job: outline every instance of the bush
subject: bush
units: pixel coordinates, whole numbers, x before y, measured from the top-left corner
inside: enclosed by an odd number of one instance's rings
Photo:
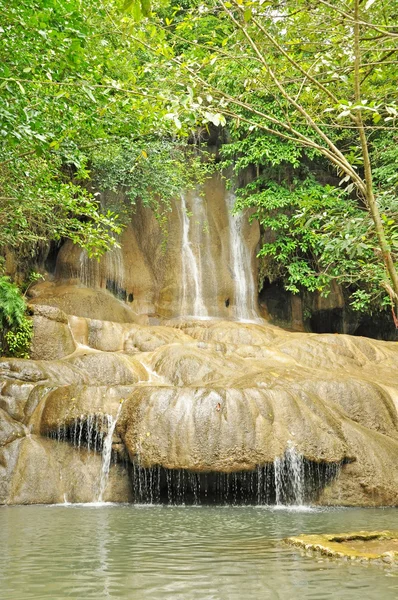
[[[26,311],[27,309],[25,301],[18,287],[5,275],[0,278],[0,324],[1,330],[0,334],[1,352],[7,355],[22,358],[28,358],[30,345],[33,332],[33,323],[27,316]]]

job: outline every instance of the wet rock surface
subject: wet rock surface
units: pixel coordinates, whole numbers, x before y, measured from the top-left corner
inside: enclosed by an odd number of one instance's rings
[[[76,345],[68,323],[67,315],[62,311],[54,306],[36,305],[31,305],[31,310],[33,313],[33,339],[30,353],[31,359],[36,359],[55,360],[73,353],[76,349]]]
[[[96,500],[101,472],[103,445],[109,423],[120,413],[113,436],[113,451],[105,500],[124,501],[136,498],[131,469],[141,469],[143,479],[156,468],[168,473],[239,475],[236,485],[249,489],[267,475],[273,480],[271,492],[257,497],[275,499],[277,479],[297,471],[297,486],[311,488],[310,474],[333,467],[333,476],[316,476],[323,482],[312,496],[306,493],[299,498],[326,505],[398,505],[398,349],[396,344],[341,335],[290,333],[269,325],[218,321],[177,320],[154,326],[70,317],[57,321],[69,326],[76,350],[57,360],[1,359],[0,364],[0,503],[77,502]],[[285,496],[295,498],[291,489]]]
[[[311,554],[326,556],[333,558],[360,562],[364,564],[371,562],[392,566],[398,566],[398,531],[361,531],[352,533],[332,534],[302,535],[295,537],[291,537],[284,540],[287,544],[300,549]]]

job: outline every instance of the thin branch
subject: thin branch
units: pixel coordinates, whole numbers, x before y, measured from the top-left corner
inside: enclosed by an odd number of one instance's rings
[[[8,159],[2,162],[0,162],[0,167],[1,167],[15,160],[16,159],[22,158],[24,157],[35,153],[35,151],[36,150],[32,149],[16,156]]]
[[[265,60],[262,54],[244,26],[236,19],[230,10],[226,7],[224,1],[220,0],[221,3],[229,17],[233,22],[242,32],[262,62],[266,71],[274,82],[279,91],[286,99],[305,119],[310,127],[313,128],[330,149],[328,156],[333,158],[334,163],[339,165],[347,175],[349,175],[356,184],[359,190],[364,194],[366,189],[362,180],[355,171],[352,166],[325,133],[320,129],[306,110],[291,97],[276,76]],[[322,147],[325,155],[325,148]]]
[[[358,23],[358,25],[364,25],[367,27],[375,30],[384,35],[384,37],[388,37],[396,39],[398,38],[398,33],[390,32],[385,30],[378,26],[368,22],[358,17],[358,21],[356,21],[354,17],[338,8],[335,5],[331,4],[325,0],[318,0],[318,2],[334,10],[343,16],[353,24]],[[392,28],[396,28],[396,26],[389,26]]]

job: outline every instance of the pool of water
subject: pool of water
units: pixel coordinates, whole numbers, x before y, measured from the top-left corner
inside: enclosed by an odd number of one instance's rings
[[[365,529],[398,529],[398,511],[394,509],[352,509],[278,510],[267,507],[192,507],[117,505],[0,507],[0,600],[126,599],[135,600],[254,600],[332,599],[391,600],[398,598],[398,572],[379,566],[341,563],[326,559],[305,557],[281,543],[282,538],[299,533],[341,532]]]

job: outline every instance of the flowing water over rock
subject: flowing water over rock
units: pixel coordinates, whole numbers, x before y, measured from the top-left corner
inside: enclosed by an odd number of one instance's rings
[[[221,472],[198,473],[181,469],[166,469],[159,467],[142,468],[139,464],[133,463],[132,476],[132,484],[135,491],[135,501],[139,503],[200,506],[214,504],[223,506],[264,505],[304,507],[314,499],[321,489],[333,482],[340,473],[341,464],[318,465],[300,458],[294,458],[294,469],[291,460],[291,452],[287,451],[284,457],[275,459],[274,463],[263,466],[258,466],[255,470],[229,473]]]
[[[234,315],[236,319],[241,321],[248,320],[260,321],[256,307],[256,301],[257,293],[253,275],[252,262],[252,257],[243,235],[243,227],[247,220],[247,215],[241,213],[233,214],[233,210],[236,198],[234,193],[231,192],[225,196],[229,214],[230,236],[230,245],[231,265],[233,276],[235,292],[234,297]]]
[[[99,263],[86,260],[79,249],[67,244],[59,251],[55,282],[44,282],[34,299],[35,360],[0,359],[0,504],[114,501],[176,504],[341,505],[381,506],[398,504],[398,344],[342,335],[291,333],[257,318],[254,253],[260,231],[249,224],[246,216],[233,216],[234,193],[227,191],[221,178],[214,177],[200,190],[187,192],[175,203],[170,220],[169,245],[163,259],[153,215],[137,205],[137,220],[123,233],[122,248],[106,254]]]
[[[1,428],[1,502],[8,503],[72,502],[97,501],[101,478],[109,468],[109,484],[103,490],[103,500],[144,502],[262,504],[397,505],[398,489],[397,345],[348,336],[293,334],[269,325],[204,320],[171,322],[158,327],[85,320],[85,334],[75,352],[59,360],[37,361],[5,358],[0,363],[3,384],[0,392]],[[72,336],[81,335],[82,322],[72,318],[69,323]]]
[[[202,226],[203,221],[198,214],[198,208],[200,208],[200,200],[199,196],[194,196],[193,211],[189,216],[185,196],[186,195],[182,194],[180,212],[182,235],[181,251],[182,267],[182,275],[181,284],[182,288],[181,297],[181,315],[185,316],[192,315],[198,317],[206,317],[208,313],[203,300],[202,270],[201,233],[198,229]]]
[[[114,419],[111,415],[106,415],[107,425],[107,432],[103,440],[102,459],[102,467],[100,481],[100,486],[98,498],[98,502],[103,502],[103,498],[108,481],[112,453],[113,437],[118,418],[119,418],[122,406],[122,403],[120,403],[118,410]]]
[[[79,268],[75,274],[86,287],[97,288],[103,287],[108,289],[117,296],[124,290],[125,278],[125,272],[123,256],[120,246],[115,248],[105,253],[101,263],[95,259],[89,258],[86,250],[81,250],[79,261]]]

